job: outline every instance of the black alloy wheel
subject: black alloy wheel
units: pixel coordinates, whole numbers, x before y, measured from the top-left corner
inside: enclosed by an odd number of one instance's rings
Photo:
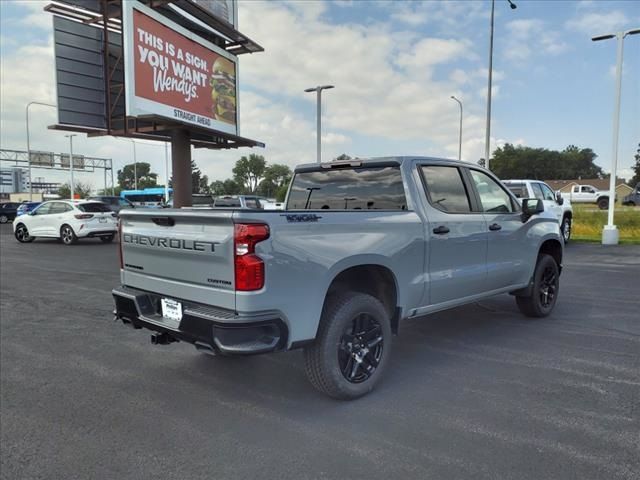
[[[341,373],[349,382],[357,384],[368,380],[377,368],[383,355],[384,343],[382,329],[379,323],[371,316],[365,313],[361,313],[355,317],[345,329],[340,340],[338,351],[338,360]]]
[[[547,309],[554,304],[556,298],[557,288],[557,269],[551,266],[547,266],[544,270],[541,276],[539,289],[540,301],[542,307]]]
[[[15,234],[14,233],[15,237],[20,243],[29,243],[33,241],[34,239],[35,238],[30,236],[27,228],[24,224],[20,224],[16,227]]]

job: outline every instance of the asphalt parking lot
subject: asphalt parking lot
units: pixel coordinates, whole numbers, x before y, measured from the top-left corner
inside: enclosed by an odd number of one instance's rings
[[[89,239],[69,248],[49,239],[21,246],[12,236],[9,225],[0,226],[0,275],[1,479],[352,479],[427,478],[450,479],[640,479],[640,246],[570,245],[566,250],[559,302],[551,318],[531,321],[519,315],[512,297],[506,296],[401,324],[387,376],[374,393],[354,402],[337,402],[318,394],[305,379],[300,351],[244,358],[207,357],[186,344],[152,346],[145,331],[135,331],[112,321],[111,288],[118,284],[117,245]]]

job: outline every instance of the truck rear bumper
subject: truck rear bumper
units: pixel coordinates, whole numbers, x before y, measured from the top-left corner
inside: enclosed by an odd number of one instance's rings
[[[176,341],[183,341],[194,344],[197,349],[211,354],[236,355],[249,355],[282,350],[286,350],[288,335],[287,327],[278,312],[260,312],[250,316],[242,316],[233,311],[204,305],[172,298],[182,304],[183,313],[181,322],[162,316],[161,300],[164,296],[125,286],[116,288],[112,292],[116,307],[114,312],[117,319],[136,329],[145,328],[154,332],[152,342],[156,344],[164,344]]]

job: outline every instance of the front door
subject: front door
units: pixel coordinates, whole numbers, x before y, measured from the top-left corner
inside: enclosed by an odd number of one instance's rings
[[[41,236],[46,235],[47,223],[47,219],[52,202],[42,204],[29,213],[30,218],[27,224],[28,226],[29,234],[32,236]]]
[[[425,305],[441,304],[482,293],[485,289],[486,275],[487,226],[482,213],[474,212],[473,201],[464,182],[461,170],[456,166],[433,165],[420,165],[420,171],[426,191],[428,222],[425,223],[427,230],[425,234],[427,239],[428,275]]]
[[[529,274],[528,266],[524,260],[526,256],[522,255],[522,249],[527,244],[520,210],[516,202],[502,185],[493,178],[482,171],[470,168],[468,171],[473,183],[487,226],[488,239],[487,258],[487,276],[486,291],[501,289],[518,284],[526,283]]]

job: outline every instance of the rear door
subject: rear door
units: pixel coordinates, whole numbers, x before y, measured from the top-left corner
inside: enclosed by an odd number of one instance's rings
[[[122,209],[121,213],[123,260],[122,280],[124,285],[163,294],[168,297],[194,301],[231,309],[235,309],[234,228],[231,211]]]
[[[478,204],[486,222],[488,235],[487,254],[487,274],[486,287],[487,291],[499,289],[526,281],[528,270],[522,254],[522,247],[527,244],[524,239],[525,229],[522,220],[520,207],[499,181],[483,171],[474,169],[466,169],[476,196]]]
[[[429,298],[424,302],[433,305],[447,302],[482,293],[486,290],[485,285],[486,276],[487,228],[483,213],[474,212],[474,200],[465,184],[462,170],[455,166],[433,165],[419,165],[429,207],[425,234],[429,240],[428,245],[429,271]]]
[[[43,233],[49,236],[59,236],[61,227],[65,222],[66,214],[74,209],[72,206],[63,202],[52,202],[50,205],[49,211],[43,226]]]

